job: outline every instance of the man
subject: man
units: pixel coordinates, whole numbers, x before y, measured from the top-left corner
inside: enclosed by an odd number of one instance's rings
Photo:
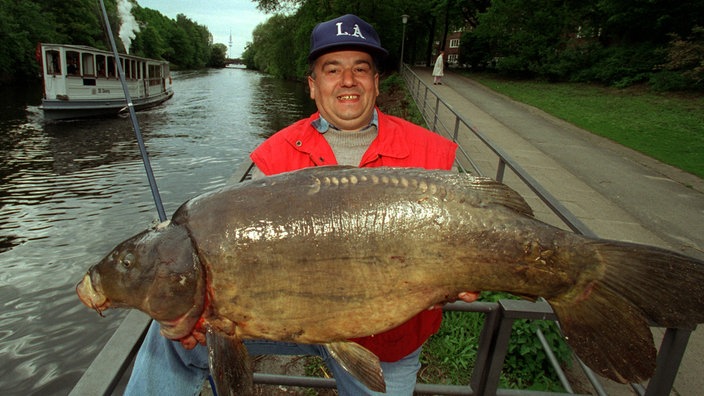
[[[315,26],[311,36],[309,89],[318,109],[317,113],[278,132],[255,149],[251,157],[256,166],[254,177],[261,177],[312,166],[341,164],[365,167],[391,166],[424,167],[430,169],[450,169],[454,161],[456,144],[417,125],[381,113],[375,105],[379,90],[379,75],[376,64],[387,54],[372,26],[354,15],[345,15]],[[158,334],[158,326],[153,324],[138,355],[126,394],[196,394],[207,373],[207,352],[201,345],[189,352]],[[354,340],[380,357],[389,395],[412,395],[418,369],[421,347],[427,338],[439,329],[442,313],[441,309],[428,309],[397,328],[384,333]],[[246,344],[250,354],[312,354],[321,356],[335,376],[339,394],[355,396],[375,394],[350,375],[320,346],[249,340]],[[468,302],[476,299],[476,293],[464,293],[459,297]],[[203,339],[199,338],[181,342],[191,347]]]

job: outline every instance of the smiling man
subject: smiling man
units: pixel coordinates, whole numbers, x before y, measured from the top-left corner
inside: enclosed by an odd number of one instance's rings
[[[311,98],[315,101],[318,112],[279,131],[256,148],[250,156],[255,165],[253,179],[313,166],[346,165],[362,167],[394,166],[433,169],[451,169],[455,158],[456,144],[426,129],[401,119],[382,113],[376,106],[376,99],[379,94],[379,64],[387,54],[372,26],[357,16],[348,14],[316,25],[311,35],[309,84]],[[208,352],[201,344],[205,338],[199,334],[180,341],[187,349],[159,335],[158,325],[153,323],[138,354],[125,395],[167,394],[172,395],[196,395],[208,372]],[[412,396],[420,364],[419,357],[423,343],[440,328],[442,309],[430,309],[421,312],[402,325],[383,333],[352,340],[378,356],[383,370],[387,395]],[[250,340],[245,342],[250,354],[305,354],[321,356],[334,374],[339,395],[376,395],[341,366],[324,346]],[[457,297],[469,302],[477,298],[476,293],[463,293]],[[312,256],[316,246],[310,246]]]

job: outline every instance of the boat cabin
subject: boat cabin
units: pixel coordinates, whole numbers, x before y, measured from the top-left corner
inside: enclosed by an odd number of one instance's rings
[[[169,65],[167,61],[144,58],[126,54],[119,54],[117,60],[112,52],[101,50],[87,46],[41,43],[37,54],[41,64],[44,87],[42,106],[46,119],[52,120],[93,116],[115,115],[127,107],[127,103],[118,70],[118,62],[122,69],[131,100],[137,110],[157,105],[170,98],[173,94]]]

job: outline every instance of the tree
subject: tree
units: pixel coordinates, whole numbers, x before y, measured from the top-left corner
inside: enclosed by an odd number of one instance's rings
[[[225,62],[227,57],[227,45],[220,43],[214,44],[211,48],[211,54],[210,59],[207,66],[210,67],[221,68],[226,66]]]
[[[103,24],[102,13],[97,1],[91,0],[73,0],[69,2],[62,0],[46,0],[41,2],[43,8],[45,12],[53,15],[56,21],[62,21],[55,26],[59,35],[58,39],[63,43],[82,44],[102,48],[107,48]],[[116,16],[116,7],[115,0],[104,2],[106,9],[109,13],[113,31],[117,32],[119,22]]]
[[[35,50],[38,43],[42,41],[50,42],[56,40],[59,36],[55,28],[52,15],[48,14],[35,2],[19,2],[11,0],[0,0],[0,83],[34,78],[39,70],[39,65],[35,57]]]

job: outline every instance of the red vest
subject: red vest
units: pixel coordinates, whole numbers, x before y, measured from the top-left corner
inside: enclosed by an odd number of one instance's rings
[[[428,169],[451,169],[455,156],[456,144],[426,129],[396,117],[383,114],[377,108],[378,118],[378,135],[363,156],[359,166],[366,167],[392,166],[399,167],[420,167]],[[264,174],[271,175],[313,166],[330,165],[337,164],[334,154],[324,137],[311,124],[320,116],[317,112],[309,118],[297,122],[273,135],[254,150],[250,156],[252,160]],[[423,311],[402,325],[383,333],[353,340],[376,354],[382,361],[389,362],[397,361],[414,351],[439,329],[442,317],[442,310],[437,309]]]

